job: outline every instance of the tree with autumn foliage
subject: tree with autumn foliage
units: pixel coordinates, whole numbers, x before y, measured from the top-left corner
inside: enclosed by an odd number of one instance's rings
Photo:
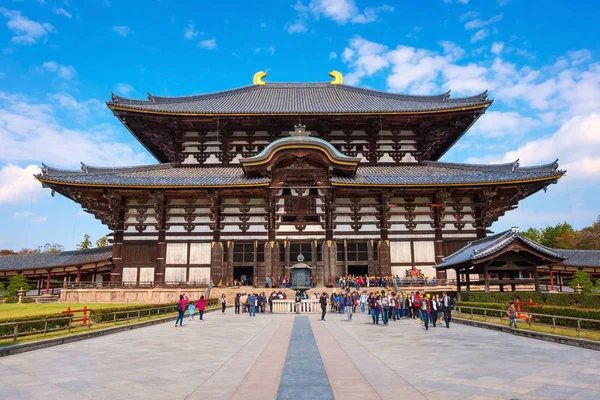
[[[566,222],[540,229],[530,228],[523,232],[524,236],[545,246],[552,248],[584,250],[600,250],[600,215],[592,225],[579,230],[574,230],[571,225]]]

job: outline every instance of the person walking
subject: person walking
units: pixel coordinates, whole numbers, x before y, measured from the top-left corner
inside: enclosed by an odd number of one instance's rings
[[[324,292],[320,295],[319,301],[321,308],[321,321],[325,321],[326,310],[327,306],[327,300],[326,293]]]
[[[222,311],[222,315],[225,315],[225,311],[227,306],[227,299],[225,294],[223,293],[220,300],[221,304]]]
[[[189,300],[188,297],[183,294],[182,293],[179,297],[179,301],[177,302],[177,306],[178,316],[175,323],[175,327],[177,327],[178,321],[181,328],[186,308],[186,305]]]
[[[513,301],[512,303],[511,301],[509,309],[507,310],[507,314],[509,317],[509,327],[512,328],[517,329],[517,320],[518,312]]]
[[[404,311],[405,300],[404,295],[401,291],[398,296],[398,309],[399,319],[403,319],[405,318]]]
[[[241,295],[238,293],[237,292],[234,299],[235,313],[236,314],[240,314],[240,309]]]
[[[254,293],[250,295],[248,300],[249,304],[249,317],[252,317],[256,315],[256,310],[257,298],[255,294]]]
[[[351,322],[352,321],[353,307],[353,298],[349,291],[347,292],[344,300],[346,313],[347,315],[347,322]]]
[[[429,319],[431,311],[430,305],[430,301],[429,297],[423,296],[420,303],[421,305],[421,321],[423,322],[425,330],[428,330],[429,324]]]
[[[188,321],[190,321],[194,320],[194,319],[196,308],[195,304],[193,302],[189,302],[191,303],[188,306]]]
[[[301,310],[302,298],[301,294],[299,290],[297,290],[295,296],[295,313],[298,314],[299,314]]]
[[[443,295],[441,303],[442,307],[442,311],[444,316],[444,320],[447,328],[450,328],[451,316],[451,311],[454,307],[454,303],[451,297],[447,295],[447,292],[443,292]]]
[[[421,322],[423,323],[422,319],[421,306],[421,300],[420,292],[417,291],[414,297],[413,302],[413,318],[421,318]]]
[[[365,311],[367,299],[366,291],[363,291],[360,296],[360,305],[361,313],[365,313]]]
[[[203,318],[204,312],[206,308],[206,302],[204,296],[201,296],[196,305],[199,315],[199,321],[204,321]]]
[[[380,298],[381,305],[381,309],[382,307],[381,314],[382,320],[384,325],[387,326],[389,317],[390,305],[387,297],[383,292]]]
[[[431,318],[433,325],[434,329],[437,325],[438,319],[438,312],[441,312],[441,309],[437,294],[436,296],[435,294],[431,300]]]
[[[370,305],[373,324],[379,324],[379,314],[381,307],[381,306],[376,295],[374,295],[370,297]]]

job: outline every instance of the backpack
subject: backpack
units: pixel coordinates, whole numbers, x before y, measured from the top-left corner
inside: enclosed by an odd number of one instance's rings
[[[180,311],[185,311],[185,309],[182,303],[180,302],[178,302],[177,307],[177,311],[182,312]]]

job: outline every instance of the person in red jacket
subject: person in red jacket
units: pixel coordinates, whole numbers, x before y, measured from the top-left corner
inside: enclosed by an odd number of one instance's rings
[[[421,304],[421,299],[420,292],[417,291],[414,297],[413,302],[413,318],[420,318]],[[423,323],[422,319],[421,322]]]
[[[204,296],[201,296],[196,305],[196,307],[199,313],[199,321],[203,321],[203,315],[206,308],[206,302]]]
[[[184,316],[184,315],[186,308],[187,302],[189,301],[188,297],[183,294],[182,293],[179,297],[179,301],[177,302],[177,306],[178,316],[175,323],[175,327],[178,327],[177,326],[178,321],[181,328]]]

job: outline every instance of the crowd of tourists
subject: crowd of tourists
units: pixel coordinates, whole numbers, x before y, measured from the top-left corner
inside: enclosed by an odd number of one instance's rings
[[[374,325],[388,325],[390,321],[397,321],[409,319],[419,319],[425,330],[429,329],[430,325],[436,327],[443,324],[449,329],[451,320],[451,312],[454,308],[454,300],[445,292],[441,295],[422,292],[394,292],[385,289],[373,292],[354,290],[347,288],[338,292],[334,292],[330,295],[325,292],[321,294],[313,293],[311,306],[321,305],[321,320],[324,321],[328,305],[331,312],[345,314],[348,322],[352,321],[352,315],[358,311],[370,314]],[[287,299],[286,294],[280,290],[273,291],[267,296],[266,292],[254,293],[241,292],[236,294],[234,300],[234,314],[248,313],[249,317],[255,317],[259,313],[273,312],[273,301]],[[193,322],[197,311],[199,315],[199,321],[203,321],[206,307],[206,301],[203,295],[197,302],[190,302],[189,298],[182,294],[177,304],[178,317],[174,326],[182,326],[185,311],[188,310],[188,320]],[[294,298],[296,313],[300,312],[302,301],[310,299],[307,292],[296,291]],[[228,301],[223,293],[219,300],[222,314],[226,313]],[[516,318],[514,324],[516,329]]]
[[[341,276],[335,278],[333,285],[336,289],[340,289],[344,290],[346,289],[353,288],[357,290],[361,288],[380,287],[394,286],[394,277],[390,276],[373,276],[361,275],[357,276],[351,275]]]
[[[395,321],[407,319],[419,319],[427,331],[430,324],[436,327],[443,322],[448,329],[451,319],[451,312],[454,308],[454,300],[444,292],[441,296],[437,294],[433,295],[419,292],[420,291],[407,293],[382,290],[380,292],[354,291],[347,290],[338,293],[334,292],[329,299],[327,293],[322,294],[330,307],[330,311],[346,315],[349,323],[352,319],[352,315],[359,309],[361,313],[369,313],[372,317],[373,324],[379,324],[381,318],[382,325],[388,325],[390,320]],[[325,317],[325,310],[322,311],[322,321]]]

